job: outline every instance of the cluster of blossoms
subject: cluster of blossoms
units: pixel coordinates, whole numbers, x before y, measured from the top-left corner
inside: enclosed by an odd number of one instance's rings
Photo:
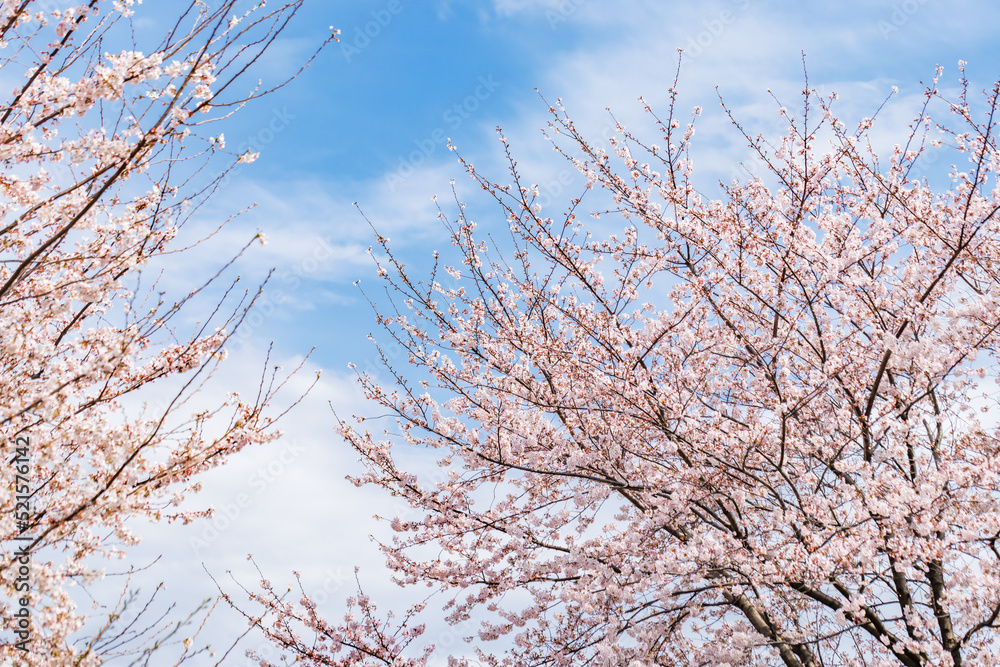
[[[30,441],[30,513],[16,521],[14,467],[0,468],[0,625],[16,628],[15,610],[25,594],[16,586],[15,546],[31,553],[30,650],[4,643],[0,655],[19,665],[95,665],[129,650],[113,620],[120,606],[95,628],[69,596],[69,586],[99,577],[102,559],[121,557],[123,547],[137,542],[128,519],[141,518],[191,521],[206,512],[180,512],[178,502],[197,486],[196,475],[225,461],[229,454],[276,437],[273,420],[263,414],[278,387],[263,385],[248,401],[235,394],[223,404],[179,419],[175,414],[224,354],[226,338],[245,313],[245,305],[233,307],[231,315],[184,332],[177,315],[194,294],[167,302],[155,283],[143,286],[136,278],[149,261],[163,253],[218,180],[198,174],[222,147],[200,137],[199,127],[226,116],[248,98],[216,99],[269,45],[301,3],[259,4],[244,13],[236,1],[172,8],[172,28],[149,55],[129,47],[115,54],[105,50],[134,40],[133,0],[111,3],[92,0],[74,8],[48,13],[33,10],[51,3],[8,0],[0,4],[0,67],[6,83],[23,76],[18,88],[0,100],[0,440],[4,462],[14,457],[15,441]],[[184,387],[158,399],[159,408],[140,414],[124,412],[124,404],[150,384],[177,375]],[[198,654],[188,641],[186,657]]]
[[[361,418],[340,428],[369,468],[358,482],[382,486],[417,511],[391,523],[398,536],[383,549],[401,584],[428,584],[444,592],[449,623],[484,618],[475,644],[500,638],[511,647],[503,656],[480,651],[481,664],[847,667],[994,665],[1000,648],[1000,453],[995,404],[982,378],[996,378],[1000,323],[1000,158],[996,146],[1000,83],[985,95],[986,124],[973,121],[974,104],[964,93],[935,124],[927,114],[941,98],[934,82],[909,137],[887,155],[874,154],[870,118],[851,129],[832,114],[833,99],[807,91],[802,117],[786,113],[789,132],[776,143],[744,133],[770,171],[766,177],[723,185],[724,196],[714,200],[696,190],[688,145],[694,133],[673,116],[655,121],[662,145],[647,144],[620,126],[609,152],[586,141],[561,108],[552,108],[556,145],[588,181],[581,192],[609,200],[582,220],[583,200],[575,198],[558,218],[546,217],[511,159],[512,185],[496,185],[467,164],[471,176],[497,201],[511,234],[510,244],[488,244],[462,208],[449,224],[461,263],[447,268],[452,286],[420,281],[396,261],[382,238],[381,270],[400,300],[382,322],[395,342],[405,348],[412,369],[393,369],[396,386],[361,377],[370,398],[398,417],[393,433],[371,434]],[[357,641],[353,616],[342,626],[319,620],[308,598],[293,606],[265,589],[257,599],[271,615],[257,622],[275,642],[311,665],[423,664],[426,654],[406,658],[402,641]],[[957,159],[947,188],[934,188],[911,170],[938,131]],[[414,474],[400,467],[415,449],[438,454],[441,475]]]

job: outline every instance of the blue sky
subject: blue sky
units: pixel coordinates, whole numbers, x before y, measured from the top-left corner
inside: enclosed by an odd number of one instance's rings
[[[548,100],[562,97],[569,114],[598,141],[608,128],[607,106],[641,135],[650,128],[636,99],[640,95],[663,110],[681,47],[686,50],[679,85],[681,111],[697,105],[706,109],[697,126],[695,160],[706,185],[738,175],[749,151],[719,109],[715,86],[750,130],[773,134],[782,128],[769,89],[793,112],[802,100],[804,51],[811,87],[839,91],[841,117],[850,121],[872,113],[896,85],[900,90],[883,112],[874,133],[889,143],[902,140],[937,64],[944,66],[943,91],[956,87],[958,60],[966,60],[972,90],[988,89],[1000,75],[1000,52],[996,38],[1000,5],[985,0],[801,2],[756,0],[718,0],[711,2],[562,0],[313,0],[270,55],[263,76],[276,78],[297,68],[335,26],[342,33],[303,75],[274,95],[252,105],[222,128],[231,149],[246,145],[262,152],[257,163],[241,166],[203,214],[207,224],[256,202],[257,206],[229,226],[225,233],[170,265],[168,277],[179,291],[261,229],[270,242],[256,247],[235,267],[249,286],[275,270],[258,310],[205,395],[206,402],[230,389],[254,390],[268,344],[274,342],[274,359],[288,367],[316,348],[293,390],[307,386],[315,369],[324,372],[321,382],[287,420],[285,441],[243,454],[205,478],[205,490],[191,505],[238,508],[226,524],[143,527],[146,540],[129,559],[139,563],[166,556],[142,576],[168,582],[168,595],[185,607],[216,591],[201,563],[232,592],[224,571],[233,568],[246,585],[256,581],[244,558],[251,551],[270,579],[287,584],[296,568],[312,590],[327,590],[329,616],[335,616],[352,588],[352,568],[360,563],[362,580],[384,609],[408,600],[388,583],[368,534],[386,534],[370,515],[404,512],[376,490],[353,488],[343,476],[359,469],[353,452],[333,435],[332,407],[344,415],[376,411],[360,399],[346,364],[363,367],[375,357],[366,335],[376,329],[373,313],[355,283],[375,294],[379,287],[367,249],[375,240],[356,203],[411,267],[427,266],[431,252],[449,244],[430,197],[449,195],[451,178],[484,230],[504,222],[497,211],[479,198],[443,138],[498,182],[507,177],[495,128],[502,125],[529,180],[543,184],[559,205],[558,183],[565,170],[542,137]],[[207,635],[220,645],[240,631],[240,618],[220,608]],[[442,638],[443,626],[431,623],[429,641]],[[250,635],[240,647],[259,647],[261,641]]]
[[[801,52],[806,52],[810,86],[841,93],[840,112],[849,119],[871,114],[895,85],[901,93],[884,113],[883,133],[913,118],[919,96],[938,63],[946,68],[944,84],[954,87],[958,59],[967,60],[973,87],[986,87],[1000,74],[993,31],[1000,8],[985,2],[894,2],[800,3],[733,0],[700,3],[575,0],[459,0],[379,2],[312,2],[268,64],[278,76],[299,64],[334,25],[341,30],[341,43],[332,44],[303,76],[277,94],[244,111],[226,130],[228,145],[261,147],[261,160],[239,172],[215,203],[220,213],[256,201],[260,207],[231,229],[236,236],[251,224],[265,230],[272,245],[252,258],[257,266],[277,268],[273,286],[287,292],[293,285],[299,308],[282,312],[315,319],[317,327],[275,327],[269,336],[288,352],[316,347],[323,366],[344,367],[324,327],[370,322],[353,281],[372,277],[371,261],[362,254],[372,240],[371,231],[352,203],[357,202],[382,233],[407,246],[429,251],[445,238],[431,206],[430,196],[448,194],[450,178],[458,179],[461,192],[469,183],[444,142],[450,138],[462,154],[500,180],[506,176],[494,130],[502,125],[529,177],[542,183],[562,169],[540,134],[548,118],[538,92],[550,101],[562,97],[571,116],[598,138],[609,128],[606,106],[641,130],[649,125],[635,99],[641,94],[661,109],[676,66],[677,48],[686,49],[680,88],[682,109],[698,105],[707,110],[699,123],[698,147],[708,150],[700,163],[707,182],[733,176],[749,152],[719,112],[715,86],[751,129],[772,132],[781,128],[768,89],[794,110],[804,83]],[[313,251],[305,249],[309,236],[336,239],[335,258],[300,280]],[[337,340],[336,349],[356,348],[356,334]],[[301,311],[324,303],[334,308]]]

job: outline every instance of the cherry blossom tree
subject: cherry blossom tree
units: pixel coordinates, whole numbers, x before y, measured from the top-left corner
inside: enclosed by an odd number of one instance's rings
[[[242,79],[301,7],[301,1],[254,5],[234,0],[161,5],[157,33],[150,41],[150,20],[132,21],[136,0],[90,1],[69,8],[41,0],[4,0],[0,5],[0,68],[7,93],[0,103],[0,450],[3,454],[0,493],[2,663],[21,665],[97,665],[116,655],[144,656],[171,639],[180,645],[181,662],[201,650],[169,626],[122,620],[127,607],[142,609],[130,591],[92,622],[70,596],[69,586],[91,582],[140,537],[132,532],[130,518],[191,522],[209,511],[180,511],[178,502],[198,488],[197,476],[243,448],[275,439],[276,411],[268,409],[286,376],[266,375],[248,397],[234,393],[220,406],[190,401],[224,355],[224,344],[253,301],[253,292],[241,299],[231,283],[214,312],[203,313],[194,327],[182,320],[185,305],[204,295],[212,280],[175,301],[158,279],[142,272],[152,262],[183,249],[196,239],[179,234],[232,166],[255,157],[225,151],[224,137],[207,132],[246,103],[276,88]],[[175,382],[140,413],[124,407],[153,396],[145,391],[172,376]]]
[[[360,376],[368,397],[397,417],[395,428],[370,432],[363,417],[341,422],[340,433],[360,454],[368,471],[354,482],[382,486],[415,510],[391,521],[397,537],[382,547],[400,585],[429,585],[441,591],[449,623],[483,619],[465,654],[491,665],[848,666],[994,665],[1000,650],[1000,452],[993,390],[1000,323],[1000,155],[996,144],[1000,89],[947,101],[937,88],[940,69],[910,130],[880,156],[873,118],[851,127],[832,113],[836,96],[806,90],[800,114],[786,113],[787,134],[772,142],[733,123],[769,170],[767,175],[721,185],[714,199],[696,189],[690,143],[695,129],[669,108],[662,117],[646,106],[662,139],[650,144],[620,125],[607,150],[588,141],[559,106],[552,108],[552,142],[585,177],[587,188],[556,217],[547,217],[507,149],[513,183],[499,186],[467,163],[469,174],[498,204],[511,239],[502,243],[481,232],[462,206],[446,220],[458,258],[426,281],[411,275],[380,236],[377,265],[398,299],[377,315],[391,343],[404,348],[410,368],[393,367],[390,385]],[[307,595],[288,598],[266,585],[255,594],[266,615],[249,616],[278,644],[309,665],[424,664],[428,655],[408,649],[423,627],[386,623],[363,594],[342,624],[324,621]],[[944,188],[914,176],[916,164],[941,140],[957,161]],[[440,475],[412,470],[415,449],[436,459]],[[496,656],[487,649],[490,639],[506,643]]]

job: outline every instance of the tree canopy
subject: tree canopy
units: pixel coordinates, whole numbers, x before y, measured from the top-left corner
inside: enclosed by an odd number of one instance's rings
[[[389,368],[388,383],[360,374],[369,398],[396,416],[396,427],[371,432],[364,416],[341,422],[340,433],[360,453],[368,472],[355,482],[382,486],[418,511],[391,523],[398,537],[383,548],[401,585],[427,585],[442,591],[449,623],[484,619],[472,640],[484,665],[783,665],[790,667],[885,665],[987,665],[996,661],[1000,612],[1000,450],[991,395],[1000,323],[1000,192],[996,118],[1000,83],[979,97],[944,100],[935,77],[912,123],[888,154],[877,154],[873,118],[849,125],[833,113],[835,97],[806,89],[800,114],[786,112],[787,133],[773,142],[734,123],[769,173],[721,185],[721,198],[701,194],[689,148],[695,130],[670,106],[662,117],[646,106],[659,136],[650,143],[621,126],[606,147],[589,142],[559,106],[551,107],[553,143],[586,179],[587,190],[555,217],[536,204],[540,194],[510,157],[510,183],[499,185],[465,162],[468,172],[498,206],[490,224],[477,226],[466,206],[447,217],[454,255],[442,254],[441,274],[424,279],[397,261],[384,237],[375,256],[396,303],[378,310],[384,341],[403,345],[409,366]],[[306,665],[424,664],[431,653],[420,645],[419,607],[396,626],[379,616],[367,595],[358,595],[343,623],[327,622],[306,594],[296,605],[266,586],[255,598],[270,615],[251,619]],[[939,139],[957,158],[946,187],[934,187],[913,169]],[[437,452],[441,475],[428,479],[399,462],[410,449]],[[503,640],[509,651],[491,653],[490,640]],[[597,193],[614,202],[588,209]],[[494,241],[500,227],[509,229],[510,241]]]

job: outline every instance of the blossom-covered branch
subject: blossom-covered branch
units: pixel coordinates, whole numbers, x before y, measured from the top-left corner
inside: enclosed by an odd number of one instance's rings
[[[16,512],[14,469],[4,465],[1,495],[0,618],[6,631],[15,626],[14,611],[26,594],[16,587],[17,553],[31,554],[30,647],[3,644],[0,654],[22,665],[99,665],[106,657],[100,646],[127,652],[104,628],[90,638],[78,635],[86,620],[69,595],[68,585],[98,577],[100,558],[120,557],[123,547],[139,541],[127,522],[132,517],[189,521],[206,513],[177,510],[178,501],[199,486],[194,478],[243,448],[275,439],[274,414],[264,414],[285,378],[265,375],[255,396],[232,395],[225,403],[178,419],[185,404],[225,355],[224,346],[254,298],[224,299],[189,332],[178,323],[178,314],[215,279],[177,300],[167,300],[158,282],[138,279],[151,260],[177,250],[175,238],[221,180],[208,169],[222,160],[230,170],[240,157],[225,153],[224,144],[204,131],[253,98],[268,93],[259,83],[239,83],[300,7],[301,1],[251,6],[235,0],[213,3],[193,2],[176,7],[158,42],[143,49],[136,43],[135,0],[93,1],[52,12],[50,2],[8,1],[0,3],[0,69],[8,81],[22,77],[19,87],[0,100],[0,419],[0,449],[6,461],[15,456],[15,442],[30,442],[30,512]],[[142,415],[123,412],[123,400],[167,376],[180,376],[182,387]]]
[[[462,206],[448,225],[460,260],[445,268],[453,282],[420,281],[397,260],[382,237],[380,271],[400,300],[378,319],[407,353],[411,368],[393,368],[394,386],[361,376],[368,397],[397,416],[396,434],[369,433],[362,418],[339,429],[368,466],[359,483],[378,484],[419,510],[417,518],[392,521],[398,538],[384,547],[388,565],[403,584],[432,584],[447,592],[450,623],[481,614],[480,641],[504,638],[512,649],[480,660],[511,665],[783,665],[790,667],[885,665],[990,665],[1000,649],[1000,442],[985,380],[995,380],[1000,322],[1000,157],[996,144],[1000,83],[984,94],[985,122],[976,121],[976,99],[943,100],[947,113],[933,121],[929,109],[942,102],[935,79],[908,134],[886,154],[877,155],[870,118],[850,127],[832,112],[836,98],[806,90],[800,116],[787,114],[788,133],[772,143],[737,126],[769,169],[767,176],[722,185],[723,196],[711,199],[696,188],[689,148],[695,130],[670,107],[662,120],[647,106],[661,138],[650,144],[620,125],[607,150],[586,140],[558,105],[551,108],[554,143],[586,178],[586,189],[557,217],[546,217],[511,157],[512,184],[498,185],[467,164],[470,175],[495,200],[511,238],[501,244],[482,234]],[[959,162],[943,189],[910,174],[939,132]],[[398,453],[413,448],[441,453],[436,480],[400,468]],[[308,618],[301,608],[270,604],[283,623]],[[276,632],[271,637],[287,649],[299,646]]]

